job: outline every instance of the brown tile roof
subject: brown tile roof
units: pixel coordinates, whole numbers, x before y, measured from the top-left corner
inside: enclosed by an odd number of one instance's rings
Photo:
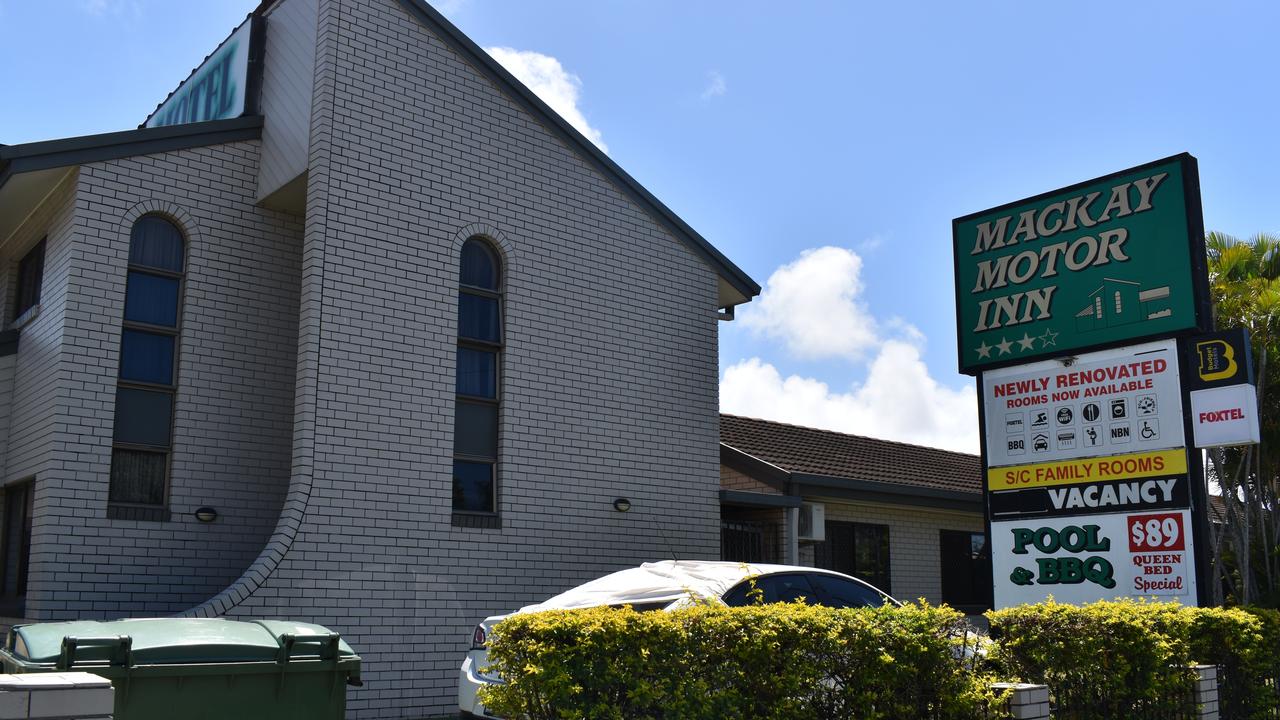
[[[721,414],[721,443],[794,474],[805,474],[951,491],[981,493],[981,462],[979,456],[726,414]]]

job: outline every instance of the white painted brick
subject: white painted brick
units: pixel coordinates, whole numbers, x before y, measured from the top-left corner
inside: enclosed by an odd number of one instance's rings
[[[340,631],[364,658],[365,687],[349,693],[352,718],[428,716],[453,710],[458,670],[473,624],[625,565],[670,557],[714,559],[719,551],[716,273],[609,179],[390,0],[319,0],[306,220],[254,206],[261,142],[249,141],[87,164],[41,216],[51,240],[46,286],[54,295],[19,354],[13,404],[24,430],[10,432],[5,479],[38,478],[27,613],[36,620],[153,615],[185,611],[212,598],[248,569],[247,582],[195,613],[311,620]],[[171,523],[108,521],[106,502],[130,211],[181,211],[193,230],[184,306],[171,489]],[[499,529],[454,528],[450,511],[458,250],[472,232],[491,232],[505,253],[506,281]],[[189,516],[201,504],[219,509],[219,521],[203,526]],[[616,513],[610,504],[621,495],[633,501],[630,513]],[[262,557],[279,516],[286,520]]]
[[[16,720],[29,718],[30,692],[26,690],[0,686],[0,719],[7,720]]]

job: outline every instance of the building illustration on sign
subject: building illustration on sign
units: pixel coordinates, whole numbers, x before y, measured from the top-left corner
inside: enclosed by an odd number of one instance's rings
[[[1170,296],[1170,289],[1167,285],[1144,291],[1140,290],[1140,283],[1110,278],[1105,278],[1100,286],[1089,295],[1090,303],[1076,313],[1076,329],[1082,332],[1168,317],[1172,312],[1165,302]]]

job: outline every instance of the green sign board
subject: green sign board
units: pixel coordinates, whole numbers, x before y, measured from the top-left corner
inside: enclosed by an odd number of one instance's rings
[[[1174,334],[1202,327],[1208,320],[1204,247],[1196,159],[1184,154],[953,220],[960,372],[974,374],[980,370]]]

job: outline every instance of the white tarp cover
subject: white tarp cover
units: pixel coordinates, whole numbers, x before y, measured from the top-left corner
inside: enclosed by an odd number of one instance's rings
[[[540,603],[521,608],[518,612],[535,612],[544,610],[594,607],[611,605],[656,603],[666,601],[687,600],[693,597],[716,598],[747,577],[769,571],[770,566],[735,562],[699,561],[663,561],[649,563],[610,574],[571,589]]]

